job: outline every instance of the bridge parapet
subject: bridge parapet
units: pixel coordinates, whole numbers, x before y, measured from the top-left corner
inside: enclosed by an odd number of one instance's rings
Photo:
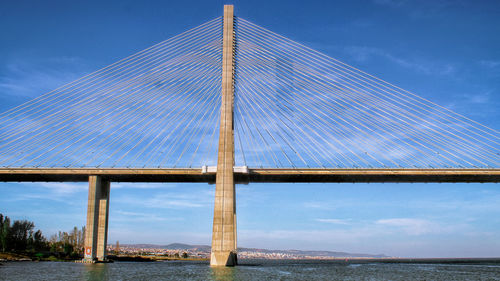
[[[286,169],[264,168],[251,168],[245,167],[233,167],[236,183],[261,182],[500,182],[500,169]],[[97,175],[108,181],[119,182],[198,182],[215,183],[216,167],[207,167],[205,168],[152,169],[134,169],[114,168],[104,169],[70,168],[0,168],[0,181],[29,182],[87,182],[90,175]]]

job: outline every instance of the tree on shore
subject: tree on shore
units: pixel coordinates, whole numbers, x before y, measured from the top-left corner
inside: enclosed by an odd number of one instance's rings
[[[46,250],[48,247],[48,243],[47,239],[43,236],[41,230],[37,230],[34,234],[33,236],[32,243],[32,248],[34,251],[43,250],[41,249]]]
[[[12,225],[9,217],[0,214],[0,248],[2,252],[14,251],[17,252],[22,252],[31,251],[29,252],[43,251],[47,249],[47,241],[40,230],[34,231],[35,223],[25,220],[15,220]]]
[[[0,247],[2,251],[2,252],[6,252],[9,246],[10,230],[10,218],[6,216],[4,218],[3,214],[0,214]]]
[[[85,231],[85,226],[79,229],[75,226],[69,233],[60,231],[56,234],[52,235],[49,240],[50,248],[52,252],[62,252],[67,255],[77,256],[83,254],[84,241]]]
[[[51,236],[50,241],[45,238],[40,230],[35,230],[35,224],[27,220],[16,220],[11,224],[10,218],[0,213],[0,252],[16,252],[32,254],[49,251],[55,254],[59,257],[67,257],[78,258],[83,255],[84,240],[85,232],[85,227],[79,229],[75,226],[69,233],[61,231]]]
[[[11,246],[14,251],[25,251],[28,247],[28,240],[33,240],[33,235],[34,223],[26,220],[21,220],[23,221],[16,220],[11,227],[10,232],[12,240]]]

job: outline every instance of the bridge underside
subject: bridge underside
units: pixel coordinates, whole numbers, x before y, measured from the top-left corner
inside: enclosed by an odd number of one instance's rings
[[[335,183],[350,182],[472,182],[500,182],[500,169],[270,169],[261,168],[257,169],[248,169],[248,173],[234,172],[235,183],[266,182],[273,183],[284,182],[331,182]],[[128,169],[114,168],[106,169],[84,168],[74,168],[70,169],[60,168],[5,168],[0,170],[0,181],[9,182],[87,182],[92,175],[101,176],[103,180],[115,182],[198,182],[215,183],[216,172],[204,172],[200,169]]]

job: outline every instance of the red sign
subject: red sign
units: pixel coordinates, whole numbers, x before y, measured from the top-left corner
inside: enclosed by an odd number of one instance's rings
[[[85,255],[86,257],[90,257],[92,252],[91,247],[86,247],[85,250]]]

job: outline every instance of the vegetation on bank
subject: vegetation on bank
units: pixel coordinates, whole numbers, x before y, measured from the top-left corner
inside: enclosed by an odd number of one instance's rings
[[[53,235],[48,239],[42,234],[41,230],[35,230],[35,223],[25,220],[16,220],[12,222],[9,217],[0,213],[0,260],[49,260],[54,261],[79,259],[83,257],[83,243],[85,228],[78,229],[76,226],[71,232],[60,232]]]
[[[69,232],[64,232],[60,231],[52,236],[48,239],[43,235],[41,230],[35,229],[35,223],[27,220],[16,220],[12,221],[9,217],[0,213],[0,261],[26,261],[30,260],[45,261],[66,261],[79,260],[83,258],[85,227],[79,229],[75,227]],[[119,252],[114,252],[114,255],[107,256],[109,259],[117,261],[147,261],[170,260],[205,260],[202,258],[194,257],[190,257],[187,252],[161,255],[162,256],[153,256],[146,253],[139,253],[136,255],[124,255]]]
[[[114,255],[108,255],[107,258],[113,261],[128,261],[143,262],[166,261],[206,261],[210,259],[193,256],[191,257],[184,253],[186,255],[174,255],[170,256],[166,255]]]

